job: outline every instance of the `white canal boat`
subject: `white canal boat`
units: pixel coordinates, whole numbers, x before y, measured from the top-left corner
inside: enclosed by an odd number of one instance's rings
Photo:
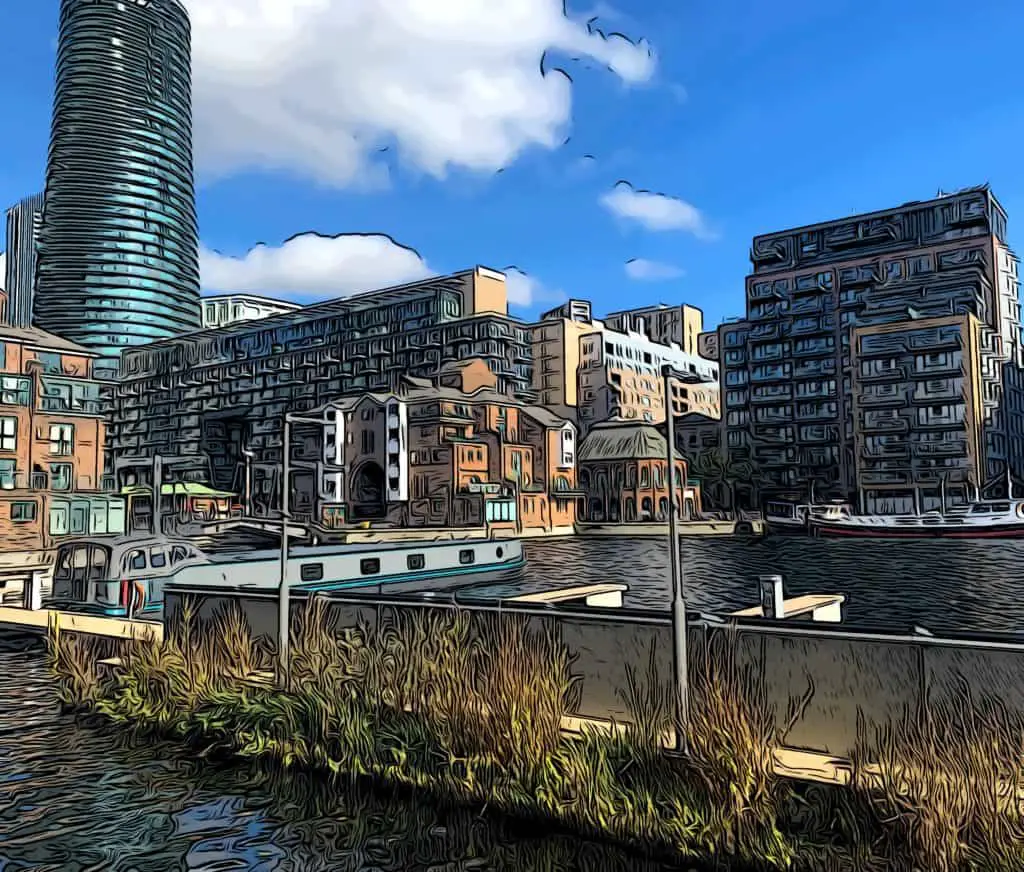
[[[52,607],[124,617],[162,612],[166,588],[192,592],[256,591],[279,588],[281,574],[280,551],[275,549],[204,554],[186,542],[161,539],[125,540],[109,543],[98,540],[81,540],[61,546],[55,571]],[[510,580],[526,565],[520,540],[475,539],[297,547],[290,549],[287,570],[290,590],[300,593],[363,592],[371,590],[399,594],[439,591],[470,584]]]
[[[846,506],[831,506],[813,510],[809,514],[807,525],[811,535],[823,537],[908,539],[951,538],[955,539],[1024,538],[1024,501],[1003,499],[969,504],[948,509],[944,512],[933,511],[917,515],[856,515]]]

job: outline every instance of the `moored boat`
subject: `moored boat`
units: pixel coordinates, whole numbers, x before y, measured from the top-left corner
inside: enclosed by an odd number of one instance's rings
[[[808,520],[808,528],[812,535],[824,537],[915,539],[940,538],[968,539],[1003,538],[1024,538],[1024,501],[1003,499],[952,507],[944,512],[935,511],[916,515],[856,515],[846,506],[829,506],[811,511]]]
[[[252,592],[278,590],[281,576],[280,550],[274,549],[204,553],[185,540],[127,538],[114,543],[86,539],[62,546],[55,571],[52,607],[124,617],[161,614],[167,588],[193,592],[234,590]],[[521,542],[517,539],[499,540],[476,539],[445,541],[413,541],[384,544],[335,545],[291,548],[286,566],[290,590],[302,593],[358,592],[386,587],[389,593],[414,593],[438,591],[479,582],[503,581],[516,575],[525,564]]]
[[[525,564],[522,545],[519,539],[467,539],[444,541],[407,541],[388,543],[296,547],[289,552],[288,569],[289,589],[298,593],[359,593],[386,589],[389,594],[404,594],[446,590],[472,584],[508,580],[518,575]],[[190,566],[177,573],[169,586],[178,592],[212,592],[239,591],[254,593],[278,591],[280,581],[280,552],[274,551],[222,553],[205,565]]]
[[[835,503],[819,505],[812,504],[778,501],[770,501],[764,505],[764,518],[766,532],[770,535],[801,535],[805,536],[810,533],[809,520],[812,514],[821,510],[840,507],[850,510],[849,504],[844,503]]]

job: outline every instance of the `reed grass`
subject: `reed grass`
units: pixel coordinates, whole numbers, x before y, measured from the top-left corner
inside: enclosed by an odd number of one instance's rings
[[[1024,727],[998,708],[960,695],[960,705],[937,709],[929,720],[910,718],[873,739],[872,767],[858,757],[851,790],[798,786],[774,776],[772,751],[778,733],[760,681],[739,663],[736,640],[726,631],[692,653],[687,756],[665,755],[664,745],[672,733],[672,696],[658,675],[655,650],[648,652],[645,674],[630,668],[621,694],[630,716],[624,730],[569,737],[562,733],[562,716],[577,709],[580,691],[569,652],[550,630],[521,618],[440,610],[382,612],[374,623],[346,629],[336,626],[326,601],[314,599],[293,621],[290,692],[284,693],[245,680],[255,671],[269,667],[271,653],[254,644],[244,617],[236,608],[217,615],[211,631],[199,632],[191,609],[162,643],[103,642],[62,633],[50,636],[50,657],[62,701],[122,725],[131,735],[183,739],[199,756],[243,758],[275,771],[320,772],[336,790],[361,779],[392,788],[420,791],[446,806],[474,806],[642,850],[650,857],[730,862],[730,868],[789,869],[1019,870],[1024,867],[1024,772]],[[97,670],[99,658],[121,656],[120,670]]]

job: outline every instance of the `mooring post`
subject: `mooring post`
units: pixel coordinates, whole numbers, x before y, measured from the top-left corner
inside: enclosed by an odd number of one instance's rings
[[[781,619],[785,617],[785,605],[782,575],[764,575],[759,577],[762,613],[764,617],[770,619]]]

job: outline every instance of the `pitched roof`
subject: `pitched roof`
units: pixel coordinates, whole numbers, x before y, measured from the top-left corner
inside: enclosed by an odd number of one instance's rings
[[[667,444],[665,438],[654,425],[617,420],[613,420],[600,423],[594,426],[583,440],[579,450],[578,461],[642,460],[665,459],[667,452]]]
[[[63,351],[89,357],[97,357],[97,353],[54,334],[35,327],[15,327],[1,326],[0,331],[0,339],[13,340],[30,346],[34,346],[44,350]]]

